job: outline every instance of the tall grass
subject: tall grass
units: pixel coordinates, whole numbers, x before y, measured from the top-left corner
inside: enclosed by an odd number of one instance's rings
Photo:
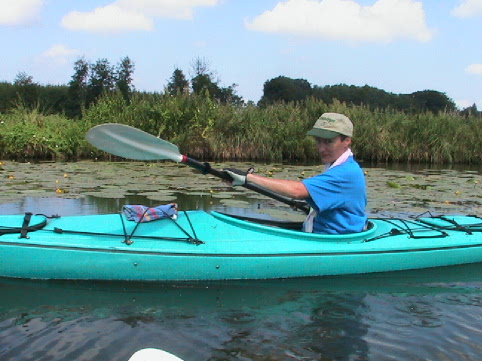
[[[319,100],[309,99],[301,103],[282,103],[265,107],[223,105],[211,100],[207,95],[180,94],[176,96],[161,94],[137,94],[127,103],[120,93],[105,96],[95,105],[84,111],[82,120],[71,120],[61,115],[44,115],[38,110],[28,110],[20,106],[9,113],[0,115],[0,158],[65,160],[107,156],[86,143],[83,136],[89,128],[100,123],[113,122],[127,124],[141,129],[178,145],[182,153],[205,160],[236,160],[301,162],[318,160],[313,141],[306,133],[323,112],[335,112],[344,113],[352,119],[355,129],[353,148],[358,159],[373,162],[409,162],[482,164],[482,119],[474,117],[465,118],[454,114],[438,114],[426,113],[411,115],[389,109],[372,110],[363,106],[352,106],[338,102],[328,105]]]
[[[36,109],[30,110],[20,106],[10,111],[6,114],[0,114],[0,158],[5,159],[28,160],[36,159],[51,160],[71,160],[88,157],[92,155],[90,148],[83,140],[82,136],[87,130],[84,124],[70,120],[60,115],[43,115]]]
[[[433,114],[429,112],[413,115],[387,110],[370,113],[365,109],[358,109],[351,115],[354,120],[356,131],[355,141],[358,156],[366,160],[390,162],[412,162],[446,164],[454,163],[477,164],[482,164],[482,119],[474,117],[465,118],[451,114]]]

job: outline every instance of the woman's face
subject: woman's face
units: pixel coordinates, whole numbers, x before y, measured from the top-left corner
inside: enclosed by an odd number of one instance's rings
[[[347,150],[351,143],[351,137],[346,137],[342,140],[341,136],[337,136],[331,139],[327,139],[316,137],[316,143],[317,149],[319,153],[323,164],[332,163],[334,162]]]

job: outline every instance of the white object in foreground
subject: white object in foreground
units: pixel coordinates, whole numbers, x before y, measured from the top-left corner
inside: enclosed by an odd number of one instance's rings
[[[157,349],[151,348],[147,348],[138,351],[134,353],[128,361],[183,361],[183,360],[165,351]]]

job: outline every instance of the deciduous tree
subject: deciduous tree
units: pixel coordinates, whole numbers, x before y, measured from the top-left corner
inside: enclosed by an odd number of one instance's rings
[[[114,91],[116,82],[115,70],[107,59],[103,58],[98,60],[95,64],[91,65],[90,70],[90,77],[88,82],[87,103],[90,104],[96,100],[105,92]]]
[[[271,104],[279,102],[302,101],[312,94],[312,88],[310,83],[304,79],[294,79],[284,76],[280,76],[269,80],[264,83],[263,91],[263,95],[258,105],[264,105]]]
[[[39,102],[38,95],[38,89],[39,85],[33,81],[33,77],[24,72],[19,72],[16,76],[13,83],[15,91],[17,95],[18,100],[21,104],[21,105],[26,107],[31,108],[35,107]]]
[[[87,105],[87,88],[90,65],[88,63],[84,58],[79,58],[74,64],[74,73],[71,78],[69,85],[68,97],[66,107],[66,115],[71,118],[75,118],[80,117],[82,113],[82,109]]]

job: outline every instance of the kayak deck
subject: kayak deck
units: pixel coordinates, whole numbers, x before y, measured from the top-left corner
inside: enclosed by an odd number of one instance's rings
[[[359,248],[398,249],[433,247],[437,243],[451,245],[460,243],[460,238],[446,232],[455,232],[455,235],[482,232],[482,219],[472,216],[449,216],[422,218],[415,220],[392,219],[388,218],[370,219],[369,230],[355,234],[337,235],[313,234],[254,223],[216,212],[207,213],[203,211],[180,212],[177,220],[166,219],[142,223],[130,222],[121,214],[94,215],[61,217],[48,220],[42,215],[32,216],[29,226],[31,230],[20,236],[25,216],[1,216],[0,234],[5,233],[0,242],[14,239],[17,244],[60,245],[78,247],[116,249],[179,251],[186,249],[194,253],[220,250],[219,245],[223,246],[225,251],[246,254],[255,252],[280,253],[287,251],[310,252],[327,251],[331,249],[355,249]],[[277,247],[268,252],[262,244],[270,245],[276,241]]]

